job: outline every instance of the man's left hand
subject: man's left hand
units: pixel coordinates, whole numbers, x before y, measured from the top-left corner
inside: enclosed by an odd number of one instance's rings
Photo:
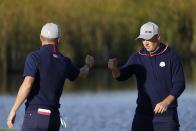
[[[169,105],[167,105],[169,104],[164,101],[163,101],[159,103],[158,103],[155,108],[154,110],[155,114],[159,113],[163,114],[162,113],[166,112]]]
[[[155,114],[160,113],[162,114],[163,113],[167,111],[168,107],[175,99],[175,97],[171,95],[168,96],[161,102],[157,104],[154,110]]]

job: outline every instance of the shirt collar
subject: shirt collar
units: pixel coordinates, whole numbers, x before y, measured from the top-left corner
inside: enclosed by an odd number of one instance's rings
[[[56,53],[58,50],[57,46],[52,44],[44,44],[46,45],[42,45],[40,48],[40,49],[44,49],[52,51],[52,53]]]
[[[155,56],[160,55],[164,53],[166,53],[164,52],[168,49],[168,45],[166,45],[162,43],[160,43],[160,45],[159,49],[155,52],[151,54],[144,48],[143,48],[137,52],[141,55],[150,56]]]

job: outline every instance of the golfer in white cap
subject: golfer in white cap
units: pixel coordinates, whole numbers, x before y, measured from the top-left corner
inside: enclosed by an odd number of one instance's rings
[[[87,55],[85,60],[85,64],[82,68],[78,69],[71,61],[68,57],[64,57],[60,52],[57,47],[60,41],[61,32],[59,26],[54,23],[48,23],[43,26],[41,31],[40,38],[42,46],[37,50],[29,53],[26,59],[24,71],[24,80],[19,90],[14,104],[7,119],[7,124],[9,128],[13,128],[14,121],[17,111],[23,102],[26,100],[25,114],[23,123],[21,131],[59,131],[60,125],[60,115],[59,111],[60,105],[59,100],[62,93],[65,79],[68,79],[72,81],[79,77],[81,78],[86,77],[90,69],[94,63],[94,59],[91,55]]]
[[[148,22],[141,26],[140,30],[140,34],[136,39],[141,41],[144,47],[137,52],[132,54],[129,58],[126,64],[119,68],[117,58],[109,59],[108,63],[108,67],[112,72],[113,77],[118,80],[121,81],[127,80],[131,75],[136,75],[138,93],[137,106],[134,117],[131,131],[179,131],[179,125],[177,109],[177,98],[181,95],[185,88],[185,82],[183,68],[181,61],[176,52],[166,45],[160,42],[160,33],[159,28],[154,22]]]

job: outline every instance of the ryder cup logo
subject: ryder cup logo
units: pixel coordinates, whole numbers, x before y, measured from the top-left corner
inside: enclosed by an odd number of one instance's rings
[[[165,62],[161,61],[163,62],[160,62],[159,66],[161,67],[165,67],[166,63],[165,65]]]
[[[58,58],[58,55],[57,54],[53,54],[53,55],[54,58]]]

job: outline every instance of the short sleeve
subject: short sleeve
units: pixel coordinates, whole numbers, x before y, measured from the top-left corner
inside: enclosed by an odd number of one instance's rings
[[[78,76],[80,72],[80,71],[77,67],[73,65],[72,61],[69,59],[68,58],[67,65],[68,69],[67,74],[67,76],[70,81],[74,81]]]
[[[38,60],[35,54],[31,53],[29,54],[28,54],[26,58],[24,70],[23,74],[24,78],[26,76],[30,76],[35,77],[36,72],[37,74],[38,66]]]

